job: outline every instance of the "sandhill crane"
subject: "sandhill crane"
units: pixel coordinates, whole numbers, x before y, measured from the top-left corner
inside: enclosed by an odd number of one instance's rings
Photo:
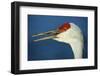
[[[82,58],[83,48],[83,42],[84,42],[82,33],[79,27],[73,23],[65,23],[63,24],[55,30],[50,31],[46,32],[33,35],[31,36],[33,37],[43,35],[51,35],[49,36],[35,40],[32,40],[35,42],[48,39],[52,39],[58,41],[59,42],[63,42],[70,45],[72,49],[74,56],[75,59]]]

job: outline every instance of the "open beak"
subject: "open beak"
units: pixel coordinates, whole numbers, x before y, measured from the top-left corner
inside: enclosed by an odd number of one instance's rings
[[[56,35],[60,33],[59,32],[58,30],[54,30],[50,31],[37,34],[33,34],[32,37],[42,36],[46,36],[32,41],[35,42],[36,42],[49,39],[56,38]]]

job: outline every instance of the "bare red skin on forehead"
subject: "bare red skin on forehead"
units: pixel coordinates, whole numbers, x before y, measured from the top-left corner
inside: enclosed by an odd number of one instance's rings
[[[59,32],[63,32],[69,29],[70,27],[71,29],[71,27],[69,23],[65,23],[58,28]]]

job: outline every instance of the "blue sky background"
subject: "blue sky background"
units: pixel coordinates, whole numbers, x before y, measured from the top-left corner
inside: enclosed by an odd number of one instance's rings
[[[34,60],[49,60],[64,59],[73,59],[74,57],[71,47],[67,44],[59,42],[56,41],[51,39],[37,42],[33,42],[32,40],[39,38],[37,37],[33,38],[32,35],[33,34],[37,34],[43,32],[47,32],[47,31],[56,29],[58,26],[66,22],[72,22],[76,24],[81,30],[83,34],[84,38],[84,45],[83,54],[83,58],[87,58],[88,52],[87,48],[88,46],[87,47],[88,43],[87,44],[88,37],[87,39],[88,35],[87,36],[88,32],[88,18],[86,17],[69,16],[57,16],[41,15],[28,15],[28,59],[29,61]]]

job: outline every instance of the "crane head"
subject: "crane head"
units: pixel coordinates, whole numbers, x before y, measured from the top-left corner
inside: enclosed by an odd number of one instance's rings
[[[57,37],[53,38],[54,40],[67,43],[67,37],[68,39],[67,30],[68,32],[71,28],[71,25],[69,23],[65,23],[63,24],[58,28],[58,32],[60,32],[55,36]],[[69,36],[70,36],[70,35],[69,34]]]
[[[59,33],[57,34],[55,38],[52,38],[55,40],[60,42],[69,43],[69,45],[72,41],[73,43],[73,40],[78,40],[79,41],[83,40],[83,36],[81,31],[79,27],[73,23],[65,23],[58,28]]]
[[[34,37],[44,35],[52,35],[50,36],[49,36],[35,40],[33,41],[36,42],[43,40],[52,39],[57,41],[60,42],[66,43],[70,45],[73,51],[75,59],[76,58],[82,58],[83,43],[83,36],[81,31],[79,27],[73,23],[65,23],[63,24],[55,30],[50,31],[42,33],[36,34],[37,35],[32,35],[32,37]]]

